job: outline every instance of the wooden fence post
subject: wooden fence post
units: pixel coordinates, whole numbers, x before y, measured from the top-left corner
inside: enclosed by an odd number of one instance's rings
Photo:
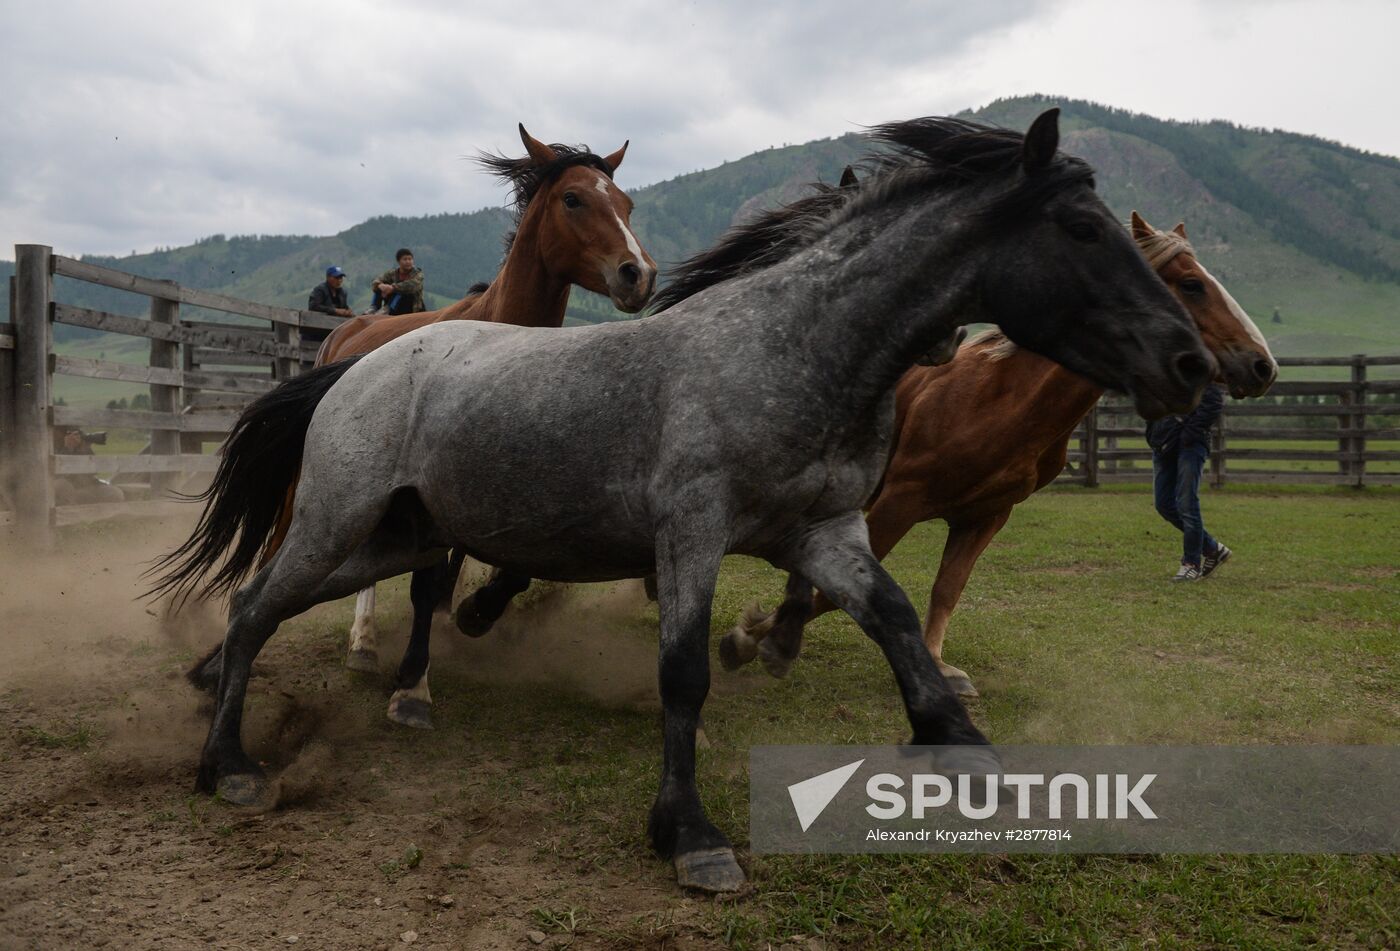
[[[1367,394],[1366,379],[1366,363],[1364,354],[1357,354],[1352,357],[1351,372],[1351,381],[1354,387],[1352,398],[1355,404],[1355,411],[1351,418],[1351,450],[1355,455],[1351,463],[1352,485],[1357,488],[1364,487],[1367,418],[1366,411]]]
[[[54,498],[53,471],[53,440],[50,424],[51,393],[50,378],[52,275],[52,248],[40,245],[16,245],[14,309],[11,314],[15,329],[14,442],[16,525],[24,542],[41,549],[51,548]]]
[[[1084,485],[1089,488],[1097,488],[1099,484],[1098,461],[1098,406],[1097,401],[1083,420],[1084,436],[1081,443],[1083,450]]]
[[[177,297],[179,287],[172,281],[161,281],[171,287],[171,298],[151,297],[150,318],[151,322],[178,327],[180,307]],[[170,385],[150,383],[151,411],[158,413],[178,413],[180,409],[180,387]],[[180,369],[179,343],[151,338],[149,366],[155,368]],[[178,455],[182,449],[179,430],[153,429],[150,436],[150,455]],[[171,487],[182,477],[180,472],[152,472],[150,479],[153,495],[158,496]]]
[[[1212,434],[1213,445],[1211,456],[1211,483],[1213,487],[1223,487],[1226,480],[1226,452],[1227,448],[1226,427],[1227,415],[1222,411]]]

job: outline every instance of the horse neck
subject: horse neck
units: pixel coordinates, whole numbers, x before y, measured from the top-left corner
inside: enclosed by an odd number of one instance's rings
[[[522,222],[501,269],[485,291],[462,299],[445,309],[436,320],[477,320],[535,327],[560,327],[563,323],[571,287],[569,282],[554,275],[544,263],[537,229],[527,220]]]
[[[789,307],[790,336],[804,338],[803,355],[816,354],[820,373],[847,399],[855,413],[869,412],[891,396],[895,385],[916,360],[960,324],[977,320],[974,290],[978,242],[972,228],[951,226],[946,203],[934,209],[926,200],[923,208],[883,208],[840,226],[792,262],[793,269],[812,276],[807,293],[795,307]]]
[[[1037,359],[1050,365],[1044,377],[1036,403],[1037,407],[1050,416],[1055,428],[1061,426],[1066,429],[1072,429],[1092,410],[1105,391],[1102,387],[1057,363],[1039,355],[1032,355]],[[1029,350],[1023,353],[1031,355]]]

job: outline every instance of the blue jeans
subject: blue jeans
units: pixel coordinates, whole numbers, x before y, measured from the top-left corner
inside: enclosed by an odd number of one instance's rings
[[[1182,562],[1200,566],[1203,552],[1214,553],[1219,545],[1205,530],[1199,506],[1199,487],[1209,450],[1206,445],[1184,445],[1177,452],[1168,454],[1153,450],[1154,481],[1154,500],[1157,511],[1163,518],[1183,533],[1183,547]]]

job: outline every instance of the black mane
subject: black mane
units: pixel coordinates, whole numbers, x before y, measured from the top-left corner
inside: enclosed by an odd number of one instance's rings
[[[713,247],[697,253],[671,269],[669,283],[653,296],[651,308],[653,313],[658,313],[712,286],[767,267],[784,259],[808,243],[813,226],[825,221],[853,195],[853,185],[843,188],[814,182],[814,193],[785,205],[763,212],[753,220],[728,230]]]
[[[868,135],[883,148],[866,156],[860,164],[870,176],[846,188],[814,183],[815,193],[764,213],[752,221],[729,229],[716,244],[671,269],[669,283],[653,299],[652,313],[666,309],[714,285],[770,267],[813,243],[835,222],[885,204],[907,193],[1015,173],[1021,166],[1025,138],[1021,133],[955,118],[927,117],[873,127]],[[1049,167],[1021,176],[982,213],[990,219],[1008,220],[1019,216],[1070,184],[1093,183],[1092,169],[1080,159],[1059,155]]]
[[[550,147],[556,154],[556,159],[543,165],[537,164],[529,157],[513,158],[492,153],[479,153],[477,160],[487,171],[511,186],[511,210],[517,227],[530,202],[542,187],[555,179],[567,169],[579,166],[589,167],[601,172],[611,180],[614,170],[599,156],[589,150],[587,146],[571,146],[551,143]],[[505,246],[508,253],[514,239],[515,229],[505,236]]]

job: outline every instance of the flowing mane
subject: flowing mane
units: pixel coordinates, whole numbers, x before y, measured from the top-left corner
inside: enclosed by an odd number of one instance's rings
[[[815,193],[764,213],[752,221],[729,229],[712,248],[694,255],[672,270],[672,281],[654,297],[653,312],[660,312],[711,286],[770,267],[811,245],[836,225],[886,205],[910,193],[946,188],[1015,172],[1022,167],[1023,134],[956,118],[928,117],[875,126],[868,134],[880,150],[869,153],[859,165],[871,173],[865,180],[842,187],[814,183]],[[1094,182],[1091,168],[1080,159],[1059,155],[1049,167],[1021,177],[982,211],[987,218],[1003,220],[1019,216],[1069,184]]]
[[[475,159],[485,170],[511,186],[511,210],[516,228],[531,201],[542,187],[555,179],[567,169],[578,166],[593,168],[607,176],[610,181],[613,177],[613,169],[599,156],[591,151],[586,145],[570,146],[556,143],[549,146],[557,155],[556,160],[540,165],[530,157],[513,158],[493,153],[479,153]],[[504,238],[505,250],[509,251],[515,236],[515,227]]]

